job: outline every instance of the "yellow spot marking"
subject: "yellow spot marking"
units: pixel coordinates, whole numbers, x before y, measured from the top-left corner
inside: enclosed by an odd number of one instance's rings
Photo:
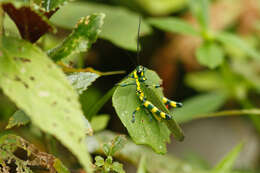
[[[162,99],[163,103],[166,103],[168,101],[166,100],[168,99],[164,98]]]
[[[136,110],[139,111],[140,109],[140,107],[137,107]]]
[[[144,104],[145,107],[148,107],[149,103],[147,100]]]
[[[151,112],[152,110],[152,114],[153,113],[157,112],[158,109],[155,107],[153,108],[152,108]]]
[[[176,102],[171,101],[170,104],[172,107],[176,107]]]
[[[166,118],[166,114],[163,112],[161,112],[160,115],[162,118]]]
[[[142,72],[141,75],[142,76],[145,74]]]
[[[134,73],[134,78],[138,78],[137,74],[136,73],[135,71]]]

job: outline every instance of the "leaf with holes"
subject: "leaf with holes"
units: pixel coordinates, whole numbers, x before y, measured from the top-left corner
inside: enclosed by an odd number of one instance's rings
[[[60,160],[49,154],[38,150],[35,146],[29,143],[29,142],[18,136],[12,135],[8,134],[10,135],[5,135],[0,137],[0,164],[1,166],[0,171],[7,170],[11,172],[21,172],[30,173],[34,172],[30,168],[36,167],[49,170],[49,172],[67,173],[69,172],[68,170],[63,164]],[[16,168],[11,166],[10,167],[10,163],[14,163],[16,166]],[[20,152],[21,153],[19,157],[15,156],[17,155],[15,154]],[[21,159],[19,158],[22,157],[27,159]],[[26,151],[25,152],[21,152],[22,151]]]
[[[21,109],[31,118],[32,123],[39,127],[40,129],[53,135],[58,139],[76,155],[80,162],[88,172],[91,172],[91,159],[87,149],[85,138],[86,138],[86,132],[90,131],[86,126],[86,121],[78,101],[78,96],[60,69],[36,46],[22,40],[10,37],[0,37],[0,86],[5,94]]]
[[[55,48],[48,51],[48,55],[55,61],[57,61],[70,56],[76,53],[78,53],[83,52],[88,50],[94,42],[96,42],[98,35],[101,31],[101,28],[104,22],[105,14],[101,13],[97,13],[99,14],[93,14],[89,16],[81,18],[79,22],[77,23],[76,27],[68,37],[59,45]]]

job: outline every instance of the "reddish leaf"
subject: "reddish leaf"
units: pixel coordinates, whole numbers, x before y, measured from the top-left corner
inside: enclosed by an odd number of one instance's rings
[[[49,14],[49,13],[44,15],[48,16],[46,17],[35,11],[30,7],[28,6],[23,6],[19,8],[16,8],[13,4],[9,3],[4,3],[6,4],[2,4],[2,6],[4,10],[10,17],[15,23],[18,28],[22,38],[28,40],[33,43],[37,41],[41,36],[48,32],[54,31],[54,29],[50,24],[48,21],[47,17],[50,17],[55,11]]]

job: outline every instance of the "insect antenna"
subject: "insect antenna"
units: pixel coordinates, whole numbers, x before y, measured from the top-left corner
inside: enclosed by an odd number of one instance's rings
[[[138,32],[137,35],[138,33],[137,38],[137,64],[140,65],[140,35],[141,21],[141,16],[139,16]]]
[[[132,56],[127,52],[125,50],[124,54],[127,55],[131,62],[131,67],[134,66],[132,67],[136,67],[137,64],[133,56]]]

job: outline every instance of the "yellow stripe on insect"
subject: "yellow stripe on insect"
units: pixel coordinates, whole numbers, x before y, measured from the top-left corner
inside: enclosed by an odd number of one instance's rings
[[[172,107],[176,107],[176,102],[172,101],[171,100],[170,104]]]
[[[152,113],[156,113],[158,109],[155,107],[154,107],[151,109]]]
[[[166,114],[164,112],[160,112],[160,116],[163,118],[166,118]]]
[[[138,77],[137,73],[135,71],[134,73],[134,78],[137,79]]]
[[[162,103],[167,103],[168,99],[167,101],[167,98],[163,97],[162,101],[164,102]]]
[[[147,107],[148,107],[149,103],[148,101],[145,101],[144,106]]]

